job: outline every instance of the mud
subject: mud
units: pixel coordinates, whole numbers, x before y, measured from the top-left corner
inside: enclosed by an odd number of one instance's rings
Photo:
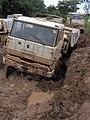
[[[3,57],[6,53],[6,49],[1,45],[0,46],[0,69],[3,65]]]
[[[2,58],[5,54],[6,53],[5,48],[1,47],[0,48],[0,120],[90,120],[90,35],[86,34],[82,34],[79,41],[78,42],[77,47],[72,53],[67,63],[67,71],[65,76],[65,80],[64,78],[62,84],[62,79],[58,81],[45,79],[44,78],[32,77],[32,79],[28,80],[27,77],[23,76],[19,76],[18,77],[16,73],[11,74],[7,80],[5,76],[6,71],[6,67],[2,64]],[[35,100],[35,104],[31,103]]]
[[[43,92],[35,92],[33,93],[32,93],[30,97],[28,99],[28,105],[34,105],[38,103],[43,103],[45,101],[50,100],[50,99],[52,95],[50,95],[50,94],[46,92],[47,93]]]

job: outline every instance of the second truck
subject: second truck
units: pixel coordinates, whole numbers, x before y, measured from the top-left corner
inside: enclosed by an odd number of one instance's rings
[[[81,13],[73,12],[69,12],[67,18],[67,20],[69,24],[72,28],[76,28],[80,29],[81,33],[83,33],[84,32],[86,27],[85,24],[85,15],[86,17],[85,13]]]

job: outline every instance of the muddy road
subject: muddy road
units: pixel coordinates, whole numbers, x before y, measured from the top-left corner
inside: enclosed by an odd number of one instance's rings
[[[69,59],[68,58],[68,63],[67,72],[65,76],[65,79],[63,79],[63,83],[60,81],[50,80],[46,79],[42,79],[38,77],[33,77],[29,80],[28,81],[27,77],[18,75],[14,72],[14,73],[10,75],[8,79],[5,77],[6,69],[4,65],[2,63],[2,58],[5,54],[6,53],[5,49],[1,45],[0,48],[0,120],[90,120],[90,35],[86,34],[83,34],[78,42],[77,47],[72,53]]]

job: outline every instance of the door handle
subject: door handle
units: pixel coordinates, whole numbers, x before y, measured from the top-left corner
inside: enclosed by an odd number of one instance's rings
[[[18,42],[19,45],[21,45],[21,42]]]
[[[29,45],[27,45],[27,48],[29,48]]]

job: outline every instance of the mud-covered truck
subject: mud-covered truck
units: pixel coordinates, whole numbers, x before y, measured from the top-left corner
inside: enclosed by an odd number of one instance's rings
[[[63,35],[65,34],[65,27],[63,24],[59,24],[54,22],[44,21],[40,21],[34,18],[24,17],[20,17],[16,19],[15,19],[13,23],[12,28],[8,37],[6,46],[7,50],[7,55],[3,58],[3,62],[7,65],[7,67],[11,66],[15,68],[20,71],[21,69],[22,73],[24,71],[28,73],[32,73],[38,75],[44,76],[47,77],[51,77],[59,74],[59,70],[60,58],[62,58],[62,54],[67,51],[68,48],[69,47],[74,47],[77,41],[72,41],[74,40],[69,38],[69,35],[71,36],[72,36],[72,31],[70,31],[70,34]],[[77,37],[78,29],[75,30],[74,36],[74,38],[76,34],[76,40],[78,40],[79,34]],[[68,44],[68,47],[67,46]]]
[[[7,33],[7,27],[4,21],[4,19],[0,19],[0,34]]]
[[[10,14],[12,15],[8,15],[6,19],[4,19],[4,22],[8,30],[8,32],[10,32],[13,22],[14,18],[17,18],[23,16],[22,14]]]
[[[84,13],[70,12],[69,11],[67,18],[68,23],[69,23],[72,28],[76,28],[80,29],[81,32],[84,32],[85,28],[85,14]]]
[[[6,37],[8,33],[8,30],[6,25],[4,21],[4,19],[0,19],[0,45],[5,45]]]

